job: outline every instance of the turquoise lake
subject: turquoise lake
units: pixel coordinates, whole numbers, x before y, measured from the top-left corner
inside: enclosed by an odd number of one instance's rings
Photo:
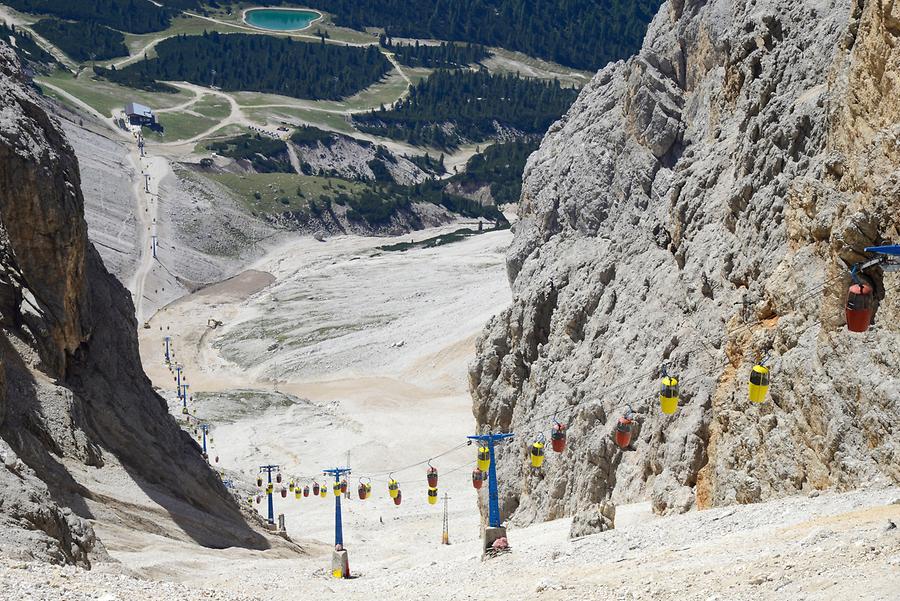
[[[255,27],[275,31],[292,31],[306,28],[312,22],[319,17],[318,13],[306,10],[272,9],[263,8],[248,10],[244,16],[245,22]]]

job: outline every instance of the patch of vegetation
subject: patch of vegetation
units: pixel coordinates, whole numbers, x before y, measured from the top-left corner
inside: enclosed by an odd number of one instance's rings
[[[288,0],[293,4],[322,9],[334,15],[335,24],[361,30],[370,26],[383,27],[387,36],[425,38],[471,42],[510,49],[579,69],[596,70],[611,61],[629,57],[640,48],[647,26],[661,4],[661,0]]]
[[[315,127],[305,125],[296,129],[290,137],[291,141],[295,144],[299,146],[311,147],[321,143],[326,147],[330,147],[338,140],[338,134]],[[370,143],[361,141],[362,144],[367,145]]]
[[[438,45],[431,45],[421,44],[417,41],[413,44],[395,44],[392,39],[382,34],[379,40],[381,46],[394,53],[398,61],[403,64],[412,67],[441,68],[459,68],[469,66],[489,57],[490,53],[483,46],[476,44],[456,44],[444,42]]]
[[[255,216],[274,215],[283,215],[287,213],[307,214],[310,200],[325,212],[329,207],[331,198],[338,193],[354,194],[367,185],[360,182],[346,181],[333,178],[313,176],[303,176],[292,173],[243,174],[227,173],[216,173],[206,176],[230,189],[247,207]],[[288,199],[288,205],[283,204],[282,199]],[[337,186],[344,186],[342,190]]]
[[[379,80],[392,68],[377,47],[360,48],[322,43],[299,42],[286,37],[246,34],[223,34],[206,32],[200,36],[178,36],[166,39],[155,47],[156,57],[131,64],[117,72],[142,80],[187,81],[201,85],[214,84],[227,92],[242,90],[264,92],[311,99],[339,99],[353,94]]]
[[[521,194],[523,170],[528,157],[538,148],[540,142],[536,140],[495,144],[489,147],[484,152],[470,157],[464,172],[454,176],[449,180],[464,186],[476,187],[490,185],[491,196],[498,205],[518,202]]]
[[[443,154],[442,154],[436,159],[426,152],[424,155],[416,155],[405,157],[424,171],[437,175],[442,175],[448,172],[447,171],[444,162],[445,158]]]
[[[413,186],[403,186],[391,183],[351,181],[338,178],[281,173],[247,174],[220,173],[207,176],[235,192],[255,216],[277,216],[303,223],[318,217],[325,218],[333,212],[335,206],[346,207],[347,218],[372,225],[381,225],[390,221],[398,212],[407,209],[414,202],[430,202],[467,217],[482,218],[503,224],[507,221],[494,206],[483,206],[477,202],[444,191],[445,182],[429,181]]]
[[[389,252],[404,252],[408,250],[419,248],[423,249],[432,248],[449,244],[463,240],[478,234],[510,228],[509,222],[504,223],[499,223],[490,229],[479,231],[473,230],[469,228],[462,228],[449,233],[436,236],[417,242],[402,242],[389,245],[385,245],[377,247],[378,250]]]
[[[93,69],[96,75],[116,84],[130,88],[157,93],[178,93],[179,90],[175,87],[145,76],[145,74],[138,71],[118,70],[113,66],[109,69],[96,65]]]
[[[20,61],[36,66],[43,67],[51,67],[57,63],[56,59],[52,55],[41,48],[33,39],[30,33],[23,29],[18,29],[13,25],[8,25],[4,22],[0,22],[0,39],[8,43],[13,40],[16,42],[12,46]]]
[[[483,218],[500,223],[506,223],[506,219],[495,206],[484,206],[475,201],[445,191],[446,182],[431,180],[425,182],[409,186],[400,185],[390,182],[377,181],[373,184],[367,184],[354,190],[337,192],[333,198],[335,204],[349,207],[347,217],[353,220],[364,221],[371,225],[386,224],[399,210],[407,208],[413,203],[424,202],[442,206],[450,211],[466,217]]]
[[[86,103],[102,114],[110,116],[121,112],[125,104],[130,101],[138,102],[147,106],[154,110],[169,108],[188,102],[194,95],[177,89],[173,94],[163,94],[146,92],[114,84],[95,77],[74,77],[69,71],[58,70],[49,75],[36,78],[36,82],[39,86],[48,83],[55,85]],[[46,89],[44,93],[53,94],[52,90]],[[61,97],[63,102],[68,102],[65,97]]]
[[[206,148],[223,156],[250,161],[254,169],[260,173],[292,173],[293,169],[289,161],[285,141],[264,137],[259,134],[245,134],[224,141],[212,142]]]
[[[64,21],[52,18],[38,20],[32,27],[34,31],[58,47],[70,57],[81,62],[89,60],[102,60],[129,55],[128,50],[124,42],[124,37],[122,33],[95,22],[76,22]]]
[[[376,182],[390,183],[394,183],[395,181],[384,161],[378,158],[375,158],[367,162],[367,165],[370,169]]]
[[[512,129],[525,134],[541,134],[567,110],[579,93],[575,88],[562,88],[558,82],[526,79],[511,75],[492,75],[485,70],[475,72],[439,70],[412,88],[409,95],[389,108],[384,108],[353,117],[360,129],[368,133],[400,139],[416,145],[426,145],[442,148],[454,148],[465,140],[482,141],[497,133],[497,127]]]
[[[158,6],[152,2],[145,0],[4,0],[4,3],[19,11],[30,13],[50,15],[63,19],[102,25],[118,30],[137,34],[161,31],[168,27],[176,11],[170,8]]]

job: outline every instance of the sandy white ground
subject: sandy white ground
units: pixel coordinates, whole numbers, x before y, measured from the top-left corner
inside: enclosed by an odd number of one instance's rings
[[[511,300],[504,272],[504,251],[511,237],[509,231],[490,232],[440,248],[399,253],[376,251],[376,247],[398,240],[345,236],[322,243],[302,238],[282,246],[236,278],[201,291],[166,307],[151,320],[151,329],[141,331],[142,353],[149,376],[169,397],[175,414],[179,412],[172,376],[162,362],[163,335],[173,336],[176,360],[182,364],[194,399],[190,409],[213,425],[211,456],[245,482],[252,482],[260,463],[278,463],[287,476],[320,476],[322,468],[351,462],[354,488],[362,474],[371,474],[376,494],[361,513],[349,506],[346,517],[347,539],[378,535],[379,517],[387,521],[399,516],[416,524],[408,533],[410,545],[426,527],[440,535],[440,508],[427,506],[424,466],[395,473],[405,493],[404,505],[396,509],[384,495],[389,469],[409,465],[465,443],[474,426],[467,389],[466,365],[473,352],[475,336],[487,319]],[[285,513],[290,535],[329,541],[333,534],[333,503],[311,499],[282,501],[279,496],[276,511]],[[443,474],[440,483],[475,528],[478,520],[470,477],[473,450],[467,446],[434,461]],[[412,237],[420,239],[456,229],[452,226],[416,233]],[[207,319],[221,320],[222,327],[207,328]]]
[[[121,574],[121,565],[103,564],[93,572],[0,560],[0,599],[213,599],[331,598],[337,594],[343,599],[544,599],[756,601],[774,599],[818,600],[855,599],[894,601],[900,588],[900,528],[900,506],[896,489],[792,498],[753,505],[723,508],[664,518],[652,517],[646,504],[620,508],[619,529],[573,541],[566,540],[568,519],[510,531],[513,553],[484,563],[477,557],[477,541],[458,524],[451,531],[451,546],[441,546],[430,531],[412,545],[382,544],[372,553],[372,539],[348,541],[359,578],[347,581],[331,580],[321,567],[327,559],[327,550],[314,549],[311,555],[286,557],[278,552],[215,551],[148,540],[149,551],[159,554],[157,569],[143,568],[140,572],[167,582],[149,582]],[[386,519],[382,531],[403,530],[403,520]]]

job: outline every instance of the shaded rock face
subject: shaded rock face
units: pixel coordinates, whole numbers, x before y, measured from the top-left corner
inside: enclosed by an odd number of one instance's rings
[[[186,535],[204,544],[263,546],[265,542],[245,525],[237,508],[188,435],[181,432],[142,371],[138,353],[134,310],[127,292],[106,270],[87,236],[77,162],[56,121],[47,116],[33,92],[19,79],[19,67],[11,50],[0,43],[0,367],[0,550],[25,556],[89,565],[92,557],[103,556],[90,525],[85,499],[97,500],[91,491],[79,484],[66,466],[74,463],[101,468],[113,457],[146,494],[168,509],[179,503],[211,516],[208,530],[198,523],[183,524]]]
[[[870,271],[881,302],[873,329],[864,335],[846,332],[842,309],[849,278],[845,265],[861,260],[863,246],[900,240],[900,5],[874,1],[674,0],[661,6],[637,57],[605,67],[584,90],[568,114],[554,125],[526,167],[520,215],[507,263],[515,302],[486,326],[469,373],[476,421],[489,429],[517,431],[519,440],[499,457],[502,512],[523,523],[574,514],[608,498],[618,503],[650,498],[657,513],[758,500],[808,489],[846,488],[900,481],[900,276]],[[569,423],[569,445],[562,455],[550,453],[542,474],[526,470],[527,438],[548,429],[553,415]],[[753,406],[746,397],[749,369],[766,353],[773,378],[767,403]],[[676,415],[662,415],[656,395],[663,364],[681,379],[681,402]],[[628,403],[640,412],[629,452],[614,445],[613,427]]]

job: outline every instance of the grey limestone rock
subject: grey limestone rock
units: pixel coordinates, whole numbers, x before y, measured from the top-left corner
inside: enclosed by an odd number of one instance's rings
[[[498,458],[503,516],[525,523],[576,514],[607,499],[619,503],[649,499],[659,513],[754,501],[814,489],[840,489],[900,482],[900,277],[875,270],[870,274],[881,302],[872,331],[855,335],[844,328],[843,305],[849,280],[846,265],[863,259],[862,247],[900,240],[900,99],[893,82],[900,80],[899,7],[891,3],[833,0],[812,3],[798,0],[673,0],[662,5],[637,56],[604,67],[583,90],[569,112],[552,127],[526,167],[519,217],[507,263],[514,303],[486,325],[469,372],[474,414],[479,426],[518,434]],[[569,424],[568,448],[537,475],[525,466],[530,437],[549,430],[551,415]],[[750,367],[765,354],[773,375],[767,403],[750,404],[746,385]],[[656,396],[663,365],[681,380],[681,403],[675,415],[662,415]],[[628,403],[642,415],[628,452],[614,445],[612,429]]]
[[[87,519],[96,517],[85,501],[90,500],[102,507],[104,500],[78,481],[75,466],[101,468],[115,462],[131,481],[169,512],[187,536],[204,545],[265,548],[268,542],[244,522],[239,509],[218,478],[202,458],[198,446],[177,425],[143,371],[138,351],[134,308],[126,289],[107,271],[87,235],[78,164],[58,122],[47,115],[37,94],[26,84],[11,48],[0,42],[0,457],[0,552],[86,566],[95,558],[105,556]]]

